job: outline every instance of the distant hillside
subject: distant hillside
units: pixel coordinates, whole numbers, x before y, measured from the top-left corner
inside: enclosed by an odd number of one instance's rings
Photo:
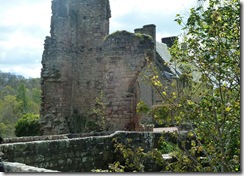
[[[40,108],[41,98],[41,93],[40,78],[29,78],[27,79],[22,76],[9,73],[5,73],[0,71],[0,136],[6,137],[10,137],[14,136],[14,127],[17,120],[23,115],[27,113],[35,114],[39,114]]]

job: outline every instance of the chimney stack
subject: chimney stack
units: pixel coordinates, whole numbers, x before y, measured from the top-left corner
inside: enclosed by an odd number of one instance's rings
[[[169,47],[173,47],[171,46],[175,43],[173,42],[179,37],[173,36],[169,37],[162,38],[161,42],[162,40],[162,43],[164,43]]]

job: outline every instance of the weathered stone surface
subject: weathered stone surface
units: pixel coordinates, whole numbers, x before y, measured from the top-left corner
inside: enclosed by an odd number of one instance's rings
[[[102,66],[98,65],[98,60],[101,61],[101,48],[104,38],[109,32],[109,28],[110,8],[108,0],[53,0],[52,5],[51,30],[51,37],[46,37],[42,61],[43,66],[41,75],[42,79],[42,98],[41,119],[40,123],[43,125],[44,134],[59,134],[73,132],[82,132],[84,124],[94,108],[96,97],[99,96],[102,86],[100,85],[103,75],[102,70]],[[75,126],[79,122],[80,126]]]
[[[107,169],[109,163],[115,162],[114,149],[115,151],[113,139],[117,139],[119,142],[126,143],[127,139],[132,139],[131,146],[137,147],[141,146],[144,150],[146,152],[158,147],[160,145],[159,141],[162,134],[166,140],[169,136],[168,134],[147,132],[127,132],[119,131],[110,135],[101,136],[79,137],[71,139],[48,140],[44,141],[36,141],[22,142],[3,144],[0,145],[0,154],[2,151],[3,155],[2,158],[5,163],[13,162],[24,163],[20,165],[12,166],[16,164],[7,164],[7,172],[48,172],[42,169],[32,168],[36,167],[67,172],[89,172],[93,169]],[[29,165],[28,167],[24,165],[24,164]]]
[[[119,130],[136,130],[139,123],[135,109],[140,97],[138,89],[138,77],[140,73],[146,65],[146,59],[152,60],[155,56],[155,25],[144,26],[140,31],[134,34],[123,31],[108,35],[109,31],[110,5],[108,0],[53,0],[52,5],[51,32],[51,37],[47,37],[45,41],[42,63],[43,67],[42,72],[42,95],[41,118],[40,122],[43,128],[44,134],[51,134],[76,133],[93,131],[97,130],[94,123],[99,123],[96,115],[93,111],[97,104],[96,100],[104,91],[105,97],[106,110],[105,115],[106,130],[112,131]],[[151,37],[142,34],[152,35]]]
[[[176,81],[179,72],[164,63],[170,62],[170,55],[167,49],[167,45],[156,42],[156,26],[152,24],[134,30],[135,34],[124,31],[117,31],[109,36],[109,19],[111,16],[109,0],[52,0],[52,7],[51,28],[51,37],[46,37],[42,61],[43,66],[41,75],[42,79],[42,93],[41,118],[40,123],[45,135],[53,135],[57,134],[123,130],[140,131],[145,131],[152,130],[151,126],[153,123],[153,119],[147,115],[140,115],[136,113],[136,106],[139,101],[143,101],[150,107],[162,103],[162,99],[157,93],[156,89],[144,82],[142,74],[148,75],[152,73],[146,66],[146,60],[152,62],[157,68],[159,72],[159,78],[165,87],[165,91],[168,93],[172,92],[171,85],[173,81]],[[170,37],[162,41],[174,40],[176,37]],[[99,115],[95,110],[102,107]],[[103,106],[98,100],[102,100]]]
[[[136,111],[136,106],[138,102],[137,81],[140,73],[147,63],[147,60],[153,60],[154,56],[154,43],[151,37],[144,35],[138,35],[124,31],[119,31],[107,37],[103,44],[103,53],[105,68],[105,81],[104,79],[105,87],[104,85],[105,96],[108,104],[106,114],[107,120],[107,124],[110,130],[114,131],[118,130],[135,130],[138,125]]]
[[[5,170],[5,172],[10,173],[8,172],[13,173],[20,173],[22,172],[27,173],[28,171],[28,173],[32,172],[30,173],[39,172],[60,172],[58,171],[45,169],[43,168],[39,168],[20,163],[4,162]]]

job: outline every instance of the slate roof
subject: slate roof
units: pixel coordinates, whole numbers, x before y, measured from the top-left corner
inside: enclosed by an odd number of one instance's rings
[[[165,77],[170,79],[175,78],[179,78],[179,77],[181,74],[181,72],[176,68],[172,65],[170,63],[171,57],[170,53],[166,44],[158,42],[156,42],[156,53],[157,53],[159,57],[156,58],[156,63],[161,71],[161,72]],[[167,66],[161,64],[166,62],[170,64]],[[166,70],[165,67],[168,67]]]

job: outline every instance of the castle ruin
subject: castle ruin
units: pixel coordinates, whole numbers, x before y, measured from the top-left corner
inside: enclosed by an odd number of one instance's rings
[[[150,106],[156,102],[152,88],[142,82],[139,75],[146,67],[148,61],[162,62],[162,59],[157,51],[156,38],[156,25],[147,25],[139,29],[135,29],[135,33],[130,33],[126,31],[118,31],[109,35],[109,21],[111,14],[109,0],[52,0],[51,37],[46,37],[42,61],[43,68],[41,73],[42,83],[42,93],[41,116],[40,122],[43,132],[50,135],[56,134],[89,132],[94,131],[104,123],[105,125],[104,130],[108,131],[125,130],[137,130],[140,124],[140,120],[139,116],[136,112],[136,106],[139,101],[143,100]],[[103,115],[98,115],[94,110],[99,108],[104,110]],[[173,71],[168,68],[166,68],[167,73]]]

